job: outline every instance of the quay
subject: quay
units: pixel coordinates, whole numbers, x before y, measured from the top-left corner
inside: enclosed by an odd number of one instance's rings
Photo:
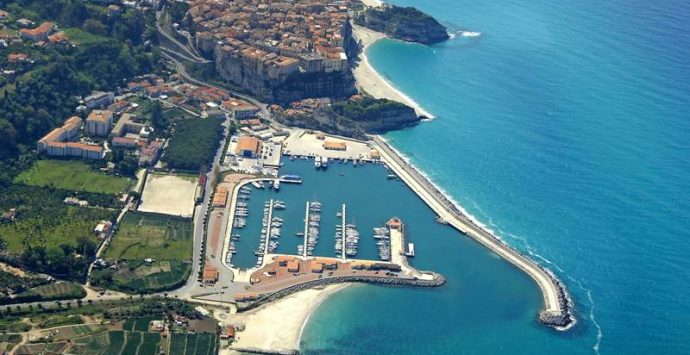
[[[537,283],[543,295],[544,309],[540,312],[539,319],[542,323],[560,330],[566,330],[576,323],[572,313],[572,302],[564,286],[553,273],[504,243],[491,233],[476,224],[464,214],[450,201],[428,180],[424,177],[412,166],[403,160],[398,153],[379,136],[372,136],[372,144],[379,152],[383,160],[398,176],[405,183],[443,220],[458,230],[485,246],[504,259],[525,272]]]

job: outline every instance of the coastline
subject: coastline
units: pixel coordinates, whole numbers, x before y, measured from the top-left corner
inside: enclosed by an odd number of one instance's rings
[[[361,42],[362,48],[359,54],[359,63],[352,71],[356,81],[356,85],[358,89],[364,91],[375,98],[383,98],[402,103],[413,108],[418,116],[423,116],[430,120],[436,117],[427,111],[411,98],[396,88],[371,66],[366,55],[366,51],[369,46],[384,38],[390,38],[384,34],[368,29],[364,27],[352,24],[353,32],[355,38]]]
[[[303,332],[312,314],[327,297],[351,285],[349,284],[337,284],[318,289],[309,289],[292,294],[277,301],[237,315],[236,322],[244,324],[246,329],[238,333],[236,341],[232,346],[230,350],[267,353],[297,353]]]

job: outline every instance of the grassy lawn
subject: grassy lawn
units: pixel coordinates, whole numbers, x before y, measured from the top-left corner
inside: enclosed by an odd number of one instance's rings
[[[160,260],[190,260],[191,254],[193,233],[191,220],[152,214],[128,213],[121,223],[117,232],[103,257],[114,259],[139,260],[150,258]]]
[[[81,191],[98,193],[115,194],[125,192],[130,184],[129,179],[121,177],[109,176],[93,170],[85,163],[78,161],[48,160],[42,160],[37,162],[32,168],[19,175],[14,182],[33,186],[54,187],[52,188],[74,191]]]
[[[90,33],[78,28],[69,28],[64,30],[65,33],[70,40],[77,44],[86,44],[97,43],[109,40],[109,38],[103,36],[97,35]]]

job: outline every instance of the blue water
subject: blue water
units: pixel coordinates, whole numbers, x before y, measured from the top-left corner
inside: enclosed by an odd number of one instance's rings
[[[611,354],[690,353],[690,108],[690,3],[681,0],[653,1],[532,1],[394,0],[397,5],[414,5],[438,18],[454,30],[481,31],[481,38],[458,38],[430,47],[387,41],[379,42],[367,51],[371,65],[438,119],[407,130],[389,133],[386,137],[472,214],[508,242],[558,273],[575,298],[578,324],[571,332],[559,333],[539,326],[534,319],[541,305],[537,288],[518,272],[457,233],[433,227],[429,210],[409,204],[420,216],[415,222],[429,229],[429,237],[416,241],[420,249],[417,266],[445,273],[449,284],[440,290],[404,290],[365,286],[349,288],[326,301],[308,323],[300,346],[306,353],[494,353],[598,353]]]

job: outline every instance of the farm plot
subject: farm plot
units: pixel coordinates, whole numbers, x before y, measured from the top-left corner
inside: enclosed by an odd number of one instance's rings
[[[191,220],[160,215],[139,213],[128,213],[122,221],[116,234],[104,255],[105,259],[142,260],[149,258],[161,260],[187,260],[191,258],[191,253],[193,232]]]
[[[174,175],[148,174],[141,199],[141,203],[138,210],[144,212],[157,213],[183,217],[192,217],[195,205],[195,195],[197,184],[197,177],[189,175]]]
[[[170,342],[170,355],[207,355],[215,354],[216,348],[217,338],[215,334],[187,334],[173,333]]]
[[[188,277],[191,272],[191,266],[193,235],[191,220],[183,218],[137,212],[127,214],[121,223],[119,229],[103,255],[106,260],[120,263],[117,270],[107,269],[95,270],[92,274],[92,282],[102,287],[111,287],[128,292],[147,292],[158,291],[173,288]]]

